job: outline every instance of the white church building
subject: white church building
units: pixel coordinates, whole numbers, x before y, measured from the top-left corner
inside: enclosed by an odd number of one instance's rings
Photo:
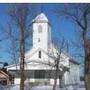
[[[37,15],[35,19],[33,19],[33,25],[32,23],[33,33],[33,45],[31,50],[30,48],[30,50],[26,52],[25,57],[25,74],[27,78],[28,81],[32,83],[38,82],[39,83],[47,83],[53,85],[54,82],[55,70],[56,72],[55,67],[55,61],[58,57],[59,53],[60,54],[59,65],[60,66],[57,80],[57,85],[64,86],[64,85],[77,84],[79,83],[79,77],[80,79],[79,70],[79,63],[75,62],[77,61],[72,60],[72,58],[67,54],[63,52],[61,52],[61,55],[58,49],[54,47],[56,46],[52,44],[51,31],[51,27],[47,18],[45,14],[44,13],[40,13],[42,14]],[[7,66],[7,70],[11,72],[14,76],[14,84],[18,84],[20,83],[19,68],[20,67],[19,64],[17,65],[14,64],[12,65]]]

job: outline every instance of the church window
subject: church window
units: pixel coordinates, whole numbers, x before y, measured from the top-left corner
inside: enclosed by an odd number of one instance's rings
[[[40,42],[40,38],[38,38],[38,42]]]
[[[42,31],[42,26],[40,24],[38,27],[38,32],[41,33]]]
[[[41,51],[39,51],[39,58],[41,58]]]

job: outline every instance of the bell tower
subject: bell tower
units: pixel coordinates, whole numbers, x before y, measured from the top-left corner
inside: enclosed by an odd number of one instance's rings
[[[43,13],[39,14],[33,21],[33,48],[41,48],[43,50],[47,52],[50,44],[51,42],[51,29],[47,18],[45,14]]]

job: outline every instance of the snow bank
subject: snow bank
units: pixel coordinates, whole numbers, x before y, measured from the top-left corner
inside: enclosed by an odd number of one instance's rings
[[[48,85],[42,85],[40,86],[36,86],[32,87],[28,86],[25,87],[25,90],[52,90],[53,87]],[[72,86],[67,86],[69,87],[61,88],[56,87],[56,90],[85,90],[85,88],[74,87]],[[19,90],[19,88],[20,90],[19,85],[13,85],[15,86],[4,87],[0,87],[0,90]]]

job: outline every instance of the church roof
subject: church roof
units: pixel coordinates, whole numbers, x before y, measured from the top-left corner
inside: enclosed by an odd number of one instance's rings
[[[0,79],[3,78],[9,77],[9,74],[1,70],[0,71]]]
[[[48,20],[45,14],[43,13],[39,13],[41,14],[37,15],[35,19],[33,19],[33,22],[48,22]]]
[[[80,65],[80,63],[72,59],[69,59],[69,61],[75,64]]]

